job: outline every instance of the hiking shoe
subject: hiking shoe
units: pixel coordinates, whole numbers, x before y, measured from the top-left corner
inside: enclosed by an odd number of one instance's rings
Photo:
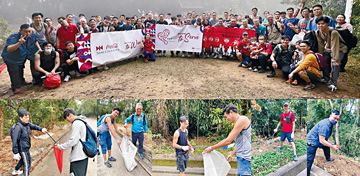
[[[259,73],[265,73],[266,71],[262,69],[257,72]]]
[[[247,68],[249,66],[244,64],[242,66],[243,68]]]
[[[335,160],[336,159],[330,158],[330,159],[325,161],[330,162],[331,162]]]
[[[337,90],[337,87],[334,85],[332,84],[328,86],[328,89],[333,92]]]
[[[281,147],[277,148],[281,151],[283,151],[283,147]]]
[[[276,77],[276,73],[275,72],[271,72],[271,73],[266,76],[268,77]]]
[[[12,173],[12,175],[19,175],[23,174],[23,171],[18,170],[14,170]]]
[[[182,54],[182,58],[185,58],[185,54]]]
[[[144,159],[144,155],[141,153],[139,153],[139,156],[143,159]]]
[[[13,92],[13,94],[18,94],[22,93],[20,88],[16,88]]]
[[[148,63],[148,59],[144,59],[145,62]]]
[[[105,66],[104,64],[103,69],[104,70],[108,70],[109,69],[106,64]]]
[[[170,57],[175,57],[175,55],[173,54],[171,54]]]
[[[222,55],[220,53],[219,58],[220,59],[222,59]]]
[[[291,84],[295,86],[299,84],[298,83],[297,80],[294,80]]]
[[[162,53],[164,54],[161,56],[166,57],[166,53]]]
[[[98,148],[97,151],[97,155],[100,155],[100,152]]]
[[[286,84],[291,84],[292,82],[291,78],[290,80],[289,78],[286,82]]]
[[[105,163],[104,161],[105,166],[109,167],[110,168],[113,166],[108,162],[110,161],[106,161]]]
[[[189,54],[186,56],[189,58],[192,56]]]
[[[294,161],[298,161],[298,159],[297,155],[294,155]]]
[[[309,84],[305,86],[304,89],[306,91],[314,90],[315,89],[315,85],[313,84]]]
[[[238,67],[242,67],[242,63],[241,62],[238,66]]]
[[[108,158],[109,161],[116,161],[116,159],[115,158],[111,156],[111,157]]]
[[[254,70],[253,68],[253,72],[258,72],[258,69],[256,67]]]
[[[210,57],[208,53],[206,56],[206,58],[209,58]]]
[[[160,52],[159,57],[162,57],[162,53],[161,54]]]
[[[77,71],[75,71],[75,75],[77,78],[81,76],[81,74]]]
[[[250,71],[252,71],[252,68],[250,67],[247,69]]]
[[[70,75],[66,75],[64,79],[64,82],[68,82],[70,80],[71,76]]]
[[[328,85],[332,85],[331,84],[330,80],[322,79],[321,78],[320,82]]]

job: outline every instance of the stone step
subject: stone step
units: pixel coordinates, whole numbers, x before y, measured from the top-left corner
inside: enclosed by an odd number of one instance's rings
[[[172,176],[172,174],[177,175],[179,175],[179,171],[177,170],[176,166],[153,166],[152,169],[152,176]],[[185,175],[192,175],[196,176],[200,175],[204,175],[204,168],[198,167],[187,167],[185,171]],[[229,176],[236,176],[237,174],[237,169],[232,168],[229,172],[228,175]]]

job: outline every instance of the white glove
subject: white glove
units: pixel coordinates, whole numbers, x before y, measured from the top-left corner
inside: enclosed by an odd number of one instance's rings
[[[44,127],[42,130],[43,133],[46,133],[47,131],[46,127],[45,129]]]
[[[294,136],[294,133],[291,133],[291,137],[293,140]]]
[[[15,154],[14,155],[14,159],[16,160],[20,160],[21,157],[19,153]]]
[[[182,150],[187,151],[188,151],[190,147],[188,146],[182,146]]]
[[[274,130],[274,133],[277,133],[278,129],[276,127]]]

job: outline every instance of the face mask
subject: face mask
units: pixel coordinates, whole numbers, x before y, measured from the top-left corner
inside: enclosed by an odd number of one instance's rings
[[[51,49],[45,49],[46,54],[47,53],[49,53],[53,50]]]
[[[259,43],[263,44],[264,42],[264,40],[259,40]]]
[[[336,125],[338,123],[334,120],[332,120],[329,122],[333,125]]]
[[[257,43],[255,42],[251,42],[252,45],[253,43],[253,45]]]

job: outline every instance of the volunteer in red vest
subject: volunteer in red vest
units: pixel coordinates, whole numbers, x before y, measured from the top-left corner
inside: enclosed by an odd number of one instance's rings
[[[283,149],[283,143],[285,140],[286,137],[292,146],[294,154],[294,161],[298,161],[298,158],[296,154],[296,148],[294,142],[295,121],[295,117],[293,113],[289,111],[289,102],[287,101],[286,100],[283,104],[283,108],[285,112],[281,114],[280,121],[277,126],[274,130],[274,133],[277,133],[278,129],[282,122],[282,130],[280,142],[280,151],[284,150]]]

